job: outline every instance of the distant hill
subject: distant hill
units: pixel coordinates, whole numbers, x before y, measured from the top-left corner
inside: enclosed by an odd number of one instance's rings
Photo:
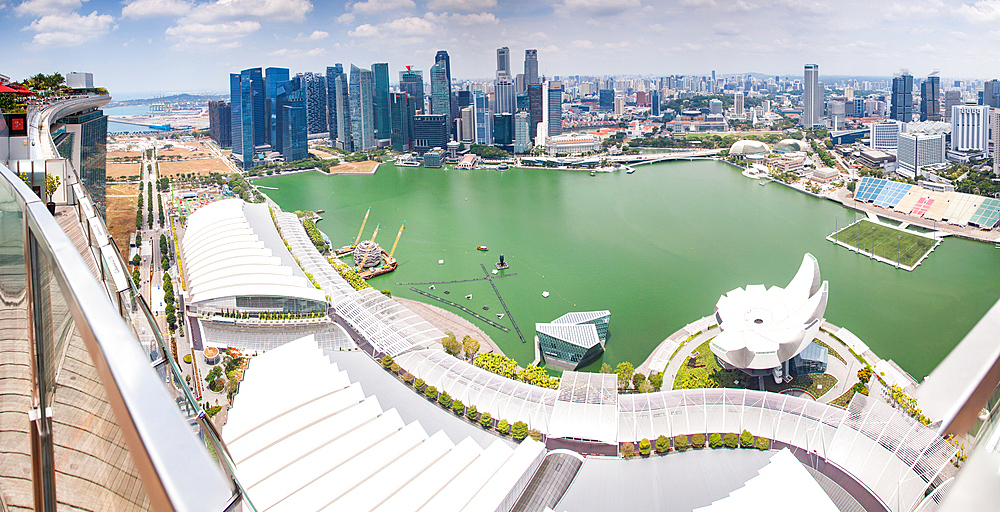
[[[110,107],[148,105],[157,102],[182,103],[204,103],[211,101],[227,100],[229,95],[203,95],[182,93],[178,94],[153,98],[137,99],[117,101],[113,101],[107,106]]]

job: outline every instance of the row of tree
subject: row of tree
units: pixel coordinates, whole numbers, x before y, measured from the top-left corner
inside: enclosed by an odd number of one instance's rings
[[[605,363],[601,366],[600,373],[607,374],[614,373],[617,377],[619,390],[627,390],[631,384],[632,389],[640,393],[646,393],[660,390],[663,383],[663,372],[650,372],[648,375],[636,372],[632,363],[625,361],[612,368],[609,364]]]

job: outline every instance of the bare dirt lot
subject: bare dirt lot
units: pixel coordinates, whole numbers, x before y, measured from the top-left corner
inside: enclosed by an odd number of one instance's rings
[[[107,154],[107,160],[110,161],[114,158],[142,158],[142,152],[122,151],[108,151]]]
[[[211,156],[210,152],[199,144],[193,143],[188,144],[195,147],[198,149],[191,150],[186,148],[174,147],[157,150],[157,157],[161,160],[171,158],[198,158]]]
[[[171,162],[159,162],[159,168],[161,176],[171,177],[181,173],[186,174],[193,173],[199,175],[207,175],[212,172],[216,172],[227,175],[230,171],[224,162],[217,159],[199,159],[197,160],[187,160]]]
[[[128,260],[129,238],[135,230],[135,214],[137,205],[138,185],[134,184],[108,184],[106,190],[106,210],[107,224],[111,234],[122,254],[123,259]]]
[[[127,179],[132,176],[140,176],[140,163],[129,163],[125,164],[108,162],[106,165],[106,177],[109,179],[121,180],[122,179]]]
[[[349,173],[370,174],[380,162],[368,160],[369,161],[343,163],[329,168],[329,173]]]

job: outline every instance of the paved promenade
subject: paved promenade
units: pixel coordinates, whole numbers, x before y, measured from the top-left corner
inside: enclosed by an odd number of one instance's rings
[[[487,334],[466,319],[454,313],[432,305],[412,300],[394,297],[395,300],[442,331],[447,332],[453,332],[460,342],[466,334],[480,342],[481,348],[479,353],[495,352],[504,356],[503,352]]]

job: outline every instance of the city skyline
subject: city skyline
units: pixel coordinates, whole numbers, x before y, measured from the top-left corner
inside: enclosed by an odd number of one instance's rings
[[[983,78],[997,58],[978,49],[999,35],[988,23],[1000,19],[1000,1],[982,0],[974,2],[929,0],[910,5],[891,4],[862,19],[852,14],[856,9],[842,3],[788,3],[777,10],[765,10],[752,3],[721,0],[687,0],[667,7],[640,0],[557,0],[546,2],[479,0],[372,0],[332,4],[299,0],[241,0],[193,2],[182,0],[136,0],[125,3],[108,0],[0,0],[0,21],[13,44],[23,47],[7,64],[3,72],[18,80],[38,72],[91,71],[118,94],[190,91],[225,91],[228,85],[214,72],[220,68],[232,72],[255,65],[288,67],[318,73],[334,62],[355,63],[365,68],[376,62],[388,62],[391,73],[409,65],[428,71],[438,50],[447,50],[454,61],[452,76],[461,80],[494,77],[496,48],[510,46],[512,69],[520,71],[525,49],[538,48],[539,74],[547,76],[709,74],[713,68],[721,74],[755,72],[786,76],[800,75],[804,62],[817,62],[828,74],[888,76],[904,67],[921,77],[940,67],[942,77]]]

